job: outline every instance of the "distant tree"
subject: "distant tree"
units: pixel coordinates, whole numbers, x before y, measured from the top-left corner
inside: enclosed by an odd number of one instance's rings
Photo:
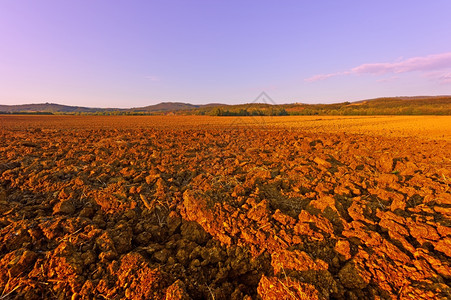
[[[281,108],[278,113],[278,116],[284,116],[288,115],[288,112],[283,108]]]

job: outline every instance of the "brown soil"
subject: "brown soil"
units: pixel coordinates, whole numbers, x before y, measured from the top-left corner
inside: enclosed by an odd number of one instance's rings
[[[41,299],[45,298],[76,299],[450,299],[451,293],[451,142],[418,138],[384,137],[366,134],[322,133],[301,130],[242,128],[224,125],[200,128],[195,124],[171,124],[170,120],[163,126],[146,126],[143,118],[139,126],[117,123],[117,118],[98,117],[102,125],[68,126],[62,121],[20,117],[15,123],[8,119],[0,133],[0,299]]]

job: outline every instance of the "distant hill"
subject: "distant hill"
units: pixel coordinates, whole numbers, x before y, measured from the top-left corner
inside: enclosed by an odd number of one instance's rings
[[[48,113],[52,114],[91,113],[135,113],[161,113],[166,112],[187,111],[199,108],[208,108],[218,106],[227,106],[224,104],[214,103],[202,105],[196,105],[188,103],[176,102],[163,102],[158,104],[135,108],[126,109],[114,108],[95,108],[89,107],[71,106],[52,103],[27,104],[19,105],[0,105],[0,113]]]
[[[274,105],[263,103],[256,103],[235,105],[223,106],[217,106],[213,108],[202,108],[194,109],[191,113],[198,114],[227,116],[266,115],[451,115],[451,96],[419,96],[417,97],[402,97],[380,98],[364,100],[353,102],[348,102],[328,104],[312,104],[296,103],[290,104]]]
[[[163,102],[161,103],[147,106],[139,108],[134,108],[130,109],[133,111],[140,112],[151,112],[162,111],[160,112],[168,111],[187,110],[197,108],[200,106],[187,103],[175,102]]]
[[[181,111],[192,110],[198,108],[205,108],[226,105],[224,104],[214,103],[202,105],[197,105],[188,103],[176,102],[163,102],[158,104],[146,106],[144,107],[128,109],[131,111],[136,112],[162,112]]]
[[[416,97],[393,97],[370,99],[353,102],[348,102],[328,104],[309,104],[297,103],[276,105],[264,103],[254,103],[230,105],[215,103],[200,105],[178,102],[163,102],[158,104],[128,109],[110,108],[97,108],[61,105],[53,103],[30,104],[20,105],[0,105],[0,113],[7,114],[18,114],[22,113],[31,114],[122,114],[130,115],[159,114],[200,115],[229,116],[252,116],[275,115],[451,115],[451,96],[418,96]]]
[[[42,103],[38,104],[34,104],[12,105],[0,105],[0,112],[15,113],[22,112],[29,113],[40,112],[45,113],[43,112],[50,113],[80,113],[82,112],[87,113],[91,113],[107,111],[117,111],[122,109],[110,108],[111,109],[105,108],[93,108],[87,107],[71,106],[52,103]]]

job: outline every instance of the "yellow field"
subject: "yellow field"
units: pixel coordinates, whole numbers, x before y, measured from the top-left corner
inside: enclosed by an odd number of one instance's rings
[[[267,122],[276,126],[286,126],[292,128],[299,128],[305,130],[318,130],[323,131],[378,135],[396,137],[407,137],[411,136],[415,137],[431,139],[440,139],[451,140],[451,116],[356,116],[352,117],[348,116],[324,116],[320,117],[290,116],[276,119]]]
[[[395,137],[413,137],[430,139],[451,140],[451,116],[294,116],[272,117],[223,117],[201,116],[0,116],[0,128],[11,129],[21,129],[32,128],[53,129],[57,128],[61,129],[76,128],[85,129],[110,128],[115,126],[119,128],[169,128],[173,129],[218,127],[231,130],[235,127],[246,127],[267,129],[276,128],[283,128],[291,130],[300,130],[314,132],[322,132],[360,134]]]

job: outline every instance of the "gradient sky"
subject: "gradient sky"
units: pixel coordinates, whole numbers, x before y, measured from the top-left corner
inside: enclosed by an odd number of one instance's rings
[[[103,107],[138,107],[166,101],[188,102],[197,104],[219,102],[232,104],[251,102],[264,90],[276,103],[302,102],[307,103],[326,103],[357,100],[385,96],[436,95],[451,94],[451,0],[421,1],[298,1],[255,1],[177,0],[151,1],[75,0],[56,1],[0,0],[0,104],[16,104],[50,102],[71,105]]]

